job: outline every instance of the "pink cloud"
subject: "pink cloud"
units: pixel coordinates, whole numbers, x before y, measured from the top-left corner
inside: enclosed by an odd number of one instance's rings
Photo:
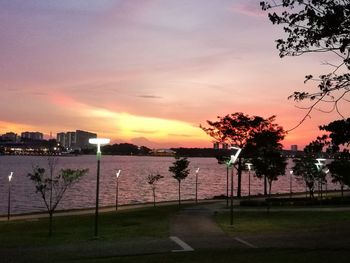
[[[244,1],[244,3],[238,3],[233,5],[233,6],[229,9],[235,13],[243,14],[243,15],[260,18],[262,17],[266,17],[267,16],[266,12],[262,11],[260,7],[259,2],[255,0],[253,1],[249,0],[251,1]]]

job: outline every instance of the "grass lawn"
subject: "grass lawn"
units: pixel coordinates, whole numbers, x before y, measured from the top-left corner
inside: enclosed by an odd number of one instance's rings
[[[62,244],[82,242],[92,240],[94,233],[94,215],[77,215],[79,216],[54,217],[53,224],[53,235],[50,239],[48,236],[48,219],[42,219],[35,221],[25,221],[27,220],[4,222],[0,222],[0,247],[13,247]],[[153,237],[163,237],[168,236],[169,224],[169,220],[171,216],[178,211],[178,206],[165,206],[163,207],[149,208],[133,210],[113,212],[99,214],[99,240],[110,241],[126,238]]]
[[[208,263],[214,262],[219,263],[235,262],[236,263],[251,263],[255,262],[262,263],[313,263],[328,262],[336,259],[336,262],[341,263],[349,262],[350,251],[346,250],[313,250],[291,249],[265,249],[247,250],[241,249],[243,250],[199,250],[191,252],[179,253],[169,253],[150,255],[120,257],[102,258],[96,258],[88,260],[81,260],[69,261],[67,262],[84,263],[89,263],[93,262],[102,263],[140,263],[138,262],[149,263],[165,262],[172,263],[191,263],[195,262]]]
[[[285,232],[304,231],[315,231],[332,228],[338,226],[346,226],[350,229],[350,211],[334,211],[330,212],[310,211],[297,211],[273,212],[273,210],[268,213],[266,211],[256,212],[234,212],[233,226],[230,225],[230,212],[217,214],[216,219],[219,224],[225,232],[233,234],[238,233],[252,234],[257,233]]]

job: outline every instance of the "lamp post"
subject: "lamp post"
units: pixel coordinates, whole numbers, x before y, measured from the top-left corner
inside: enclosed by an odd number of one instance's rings
[[[231,155],[230,163],[232,164],[231,179],[231,194],[230,211],[230,224],[232,227],[233,223],[233,181],[233,165],[234,165],[236,161],[239,156],[242,149],[234,146],[230,148],[237,151],[235,153],[234,155]]]
[[[325,184],[326,198],[328,197],[328,188],[327,181],[328,183],[327,178],[327,174],[329,173],[329,169],[328,168],[325,172],[326,176],[325,180]]]
[[[226,169],[226,208],[230,207],[229,206],[229,169],[231,164],[231,160],[227,161],[225,161]]]
[[[320,175],[322,172],[324,164],[323,162],[327,160],[322,158],[318,158],[316,159],[317,163],[314,164],[316,165],[318,172],[319,170]],[[322,181],[319,180],[319,195],[321,192],[321,199],[323,198],[322,193]],[[320,178],[321,180],[323,179],[321,178]]]
[[[9,185],[8,190],[8,214],[7,218],[8,216],[8,221],[10,220],[11,204],[11,182],[13,174],[13,172],[10,172],[10,174],[8,176]]]
[[[250,195],[251,183],[251,178],[250,171],[251,173],[251,168],[253,164],[248,162],[247,164],[246,162],[246,165],[248,169],[248,199],[250,199]]]
[[[198,174],[200,169],[199,166],[196,170],[195,175],[196,175],[195,182],[195,201],[197,205],[198,202]]]
[[[292,180],[293,170],[290,170],[290,198],[292,198],[292,192],[293,194],[292,189]]]
[[[110,139],[102,138],[91,138],[90,140],[89,138],[89,143],[92,144],[97,145],[97,155],[96,153],[97,161],[97,172],[96,195],[95,214],[95,230],[94,234],[96,238],[98,235],[98,227],[99,199],[99,185],[100,169],[101,151],[100,147],[109,143],[110,141]]]
[[[122,170],[118,170],[116,173],[116,194],[115,205],[115,209],[117,213],[118,207],[118,200],[119,184],[119,178],[121,171]]]

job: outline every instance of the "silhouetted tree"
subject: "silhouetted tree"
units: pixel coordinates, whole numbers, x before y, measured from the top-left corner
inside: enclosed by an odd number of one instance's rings
[[[350,144],[350,118],[345,119],[347,120],[337,120],[330,123],[326,125],[320,126],[320,130],[323,130],[329,132],[328,136],[331,140],[332,147],[334,148],[333,151],[335,150],[339,150],[339,146],[343,145],[344,147],[348,147]]]
[[[155,174],[151,173],[147,176],[147,180],[148,184],[150,184],[152,189],[153,195],[153,200],[154,208],[156,205],[156,195],[155,193],[156,189],[156,185],[159,180],[165,177],[163,177],[163,176],[158,173]]]
[[[273,181],[277,180],[279,176],[284,175],[287,163],[286,158],[282,156],[282,145],[280,142],[283,140],[285,133],[282,127],[277,128],[279,129],[273,129],[254,133],[252,137],[249,141],[247,147],[251,153],[251,161],[254,167],[255,171],[255,175],[259,178],[264,178],[264,194],[266,195],[267,191],[266,182],[268,182],[269,186],[268,194],[271,195],[271,189]]]
[[[45,169],[38,166],[33,166],[33,173],[28,173],[28,177],[35,183],[36,193],[40,193],[43,200],[46,208],[49,215],[49,236],[52,236],[52,221],[54,212],[62,198],[67,189],[70,187],[89,171],[86,169],[61,169],[59,173],[55,176],[55,169],[57,162],[57,158],[49,157],[48,159],[49,173],[47,174]]]
[[[293,160],[294,161],[293,174],[294,175],[298,178],[304,182],[309,191],[310,198],[314,198],[314,191],[315,185],[318,180],[319,176],[319,172],[315,164],[315,159],[309,155],[305,155]]]
[[[190,171],[188,168],[190,162],[186,159],[188,158],[181,158],[176,156],[175,159],[175,161],[172,166],[169,167],[169,170],[172,174],[173,172],[173,178],[175,178],[178,182],[178,201],[179,207],[181,204],[181,181],[187,177]]]
[[[273,122],[275,121],[275,115],[265,119],[259,116],[253,116],[251,117],[242,113],[238,112],[233,114],[227,115],[223,117],[218,116],[218,121],[207,121],[208,127],[200,126],[205,132],[213,138],[215,142],[224,143],[231,145],[235,145],[239,147],[243,150],[238,159],[236,163],[237,175],[238,179],[237,192],[237,196],[240,197],[241,195],[241,180],[242,172],[244,169],[243,163],[243,159],[246,154],[245,148],[247,144],[254,134],[265,131],[272,130],[270,131],[283,129],[279,126]]]
[[[303,54],[312,52],[333,54],[340,60],[336,64],[324,62],[332,68],[329,73],[320,75],[317,79],[311,75],[306,75],[305,82],[313,80],[318,82],[318,91],[312,92],[295,92],[290,97],[297,101],[308,99],[312,101],[307,113],[298,125],[298,126],[308,117],[311,112],[320,102],[332,103],[333,108],[327,112],[336,111],[344,118],[340,112],[338,106],[339,101],[347,101],[346,96],[350,91],[350,36],[350,0],[317,1],[311,0],[272,0],[270,1],[262,1],[260,4],[263,10],[271,10],[275,12],[268,14],[270,21],[274,24],[282,25],[287,37],[283,39],[276,40],[278,49],[280,53],[280,57],[289,56],[299,56]]]
[[[332,177],[332,182],[335,183],[339,183],[341,188],[341,194],[343,198],[343,194],[345,184],[346,185],[350,187],[350,172],[349,174],[350,168],[350,159],[349,152],[343,152],[338,159],[334,160],[329,164],[327,166],[329,169],[330,173]]]

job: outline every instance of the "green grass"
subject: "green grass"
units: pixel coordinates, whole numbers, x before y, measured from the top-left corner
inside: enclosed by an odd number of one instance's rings
[[[53,224],[53,235],[50,239],[48,236],[48,219],[41,219],[37,221],[20,221],[0,222],[0,247],[12,247],[46,245],[54,245],[89,241],[93,239],[94,231],[94,215],[76,215],[78,216],[54,217]],[[100,213],[99,218],[99,240],[106,241],[111,241],[125,238],[156,237],[163,237],[168,236],[169,222],[171,216],[178,211],[178,206],[165,206],[163,207],[149,208],[125,211],[112,212],[108,213]]]
[[[232,234],[239,233],[261,233],[278,232],[301,231],[317,231],[326,228],[331,229],[331,228],[344,225],[345,226],[350,227],[350,211],[336,211],[328,212],[310,211],[304,212],[300,211],[282,212],[274,212],[272,211],[269,213],[261,211],[262,212],[234,212],[233,226],[230,225],[230,213],[221,213],[216,216],[217,221],[224,231]]]
[[[147,263],[167,262],[170,263],[191,263],[195,262],[208,263],[214,262],[219,263],[235,262],[236,263],[250,263],[254,262],[263,263],[312,263],[329,262],[334,260],[338,263],[349,262],[350,251],[346,250],[314,250],[292,249],[271,249],[241,250],[237,249],[235,250],[198,250],[193,252],[179,253],[169,253],[150,255],[129,256],[105,258],[98,258],[82,260],[66,261],[64,262],[87,263],[95,262],[98,263],[140,263],[138,262]]]

